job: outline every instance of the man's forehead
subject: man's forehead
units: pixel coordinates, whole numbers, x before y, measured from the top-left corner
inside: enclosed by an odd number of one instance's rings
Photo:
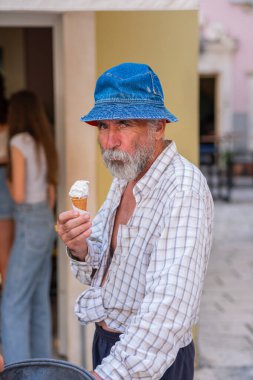
[[[124,123],[132,125],[146,125],[148,122],[148,120],[144,119],[117,119],[115,120],[98,120],[97,125],[98,123],[98,125],[102,123],[103,124],[108,125],[112,124],[113,125],[118,125]]]

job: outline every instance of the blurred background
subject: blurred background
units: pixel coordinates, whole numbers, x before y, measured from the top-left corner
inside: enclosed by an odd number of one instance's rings
[[[236,379],[253,380],[253,298],[251,290],[253,283],[253,233],[253,111],[253,2],[248,0],[201,0],[199,18],[199,57],[198,61],[199,83],[199,161],[201,169],[206,176],[215,201],[214,239],[201,306],[198,334],[198,368],[195,374],[196,380]]]
[[[215,220],[214,243],[201,306],[200,322],[194,333],[197,348],[196,363],[196,380],[231,379],[253,379],[253,298],[251,290],[253,285],[252,233],[253,229],[253,35],[253,0],[147,1],[144,6],[142,1],[135,1],[134,5],[106,0],[103,5],[92,2],[77,1],[74,7],[71,1],[46,1],[22,2],[22,10],[18,1],[2,0],[0,7],[0,69],[5,79],[7,99],[15,91],[25,88],[35,91],[42,98],[52,125],[60,159],[60,177],[55,214],[69,208],[68,190],[75,179],[88,179],[92,185],[89,200],[89,211],[94,215],[104,199],[112,179],[103,165],[97,145],[95,128],[83,124],[78,120],[93,105],[93,92],[97,76],[110,67],[124,61],[144,62],[150,65],[159,76],[163,86],[166,106],[179,118],[179,122],[167,128],[167,137],[175,140],[180,153],[199,166],[207,178],[215,201]],[[57,240],[52,254],[53,270],[51,286],[51,297],[53,310],[55,355],[89,368],[91,363],[90,346],[93,332],[92,327],[84,328],[77,322],[73,312],[75,298],[84,289],[70,274],[64,247]]]

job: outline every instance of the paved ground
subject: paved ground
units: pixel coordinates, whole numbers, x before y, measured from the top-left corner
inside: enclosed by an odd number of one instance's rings
[[[199,367],[195,372],[194,380],[253,380],[253,183],[251,188],[235,188],[232,192],[232,198],[230,203],[215,201],[215,219],[214,242],[209,264],[201,306],[199,328],[199,348],[198,359]]]

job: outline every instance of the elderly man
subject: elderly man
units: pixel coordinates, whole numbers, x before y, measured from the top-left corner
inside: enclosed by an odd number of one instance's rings
[[[59,234],[67,246],[73,272],[80,281],[91,286],[77,298],[75,311],[81,323],[95,322],[96,327],[93,345],[93,376],[97,379],[146,379],[193,380],[194,348],[192,338],[192,326],[197,323],[202,288],[211,246],[213,211],[213,202],[205,179],[197,168],[178,153],[174,142],[164,140],[165,125],[178,119],[164,107],[162,87],[156,74],[146,64],[124,63],[108,70],[98,79],[95,92],[95,107],[80,120],[97,127],[99,141],[104,161],[114,177],[108,196],[92,223],[88,214],[80,215],[74,211],[63,212],[58,219]]]

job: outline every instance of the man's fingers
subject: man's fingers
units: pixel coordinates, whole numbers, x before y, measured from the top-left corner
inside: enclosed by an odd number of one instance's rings
[[[81,236],[79,235],[83,235],[84,238],[88,238],[86,237],[87,233],[85,232],[91,228],[92,224],[90,221],[86,221],[88,222],[84,222],[81,224],[79,224],[75,227],[67,228],[69,227],[63,226],[62,233],[62,235],[65,235],[67,239],[68,240],[76,239],[74,238]]]
[[[90,217],[89,213],[80,215],[78,212],[74,211],[68,211],[60,214],[58,218],[57,229],[60,232],[67,232],[87,222],[90,222]]]
[[[62,212],[58,217],[57,230],[58,234],[64,243],[73,253],[73,255],[83,260],[87,252],[87,247],[86,240],[91,234],[91,227],[92,225],[90,216],[88,213],[80,214],[72,209],[71,211]]]
[[[71,210],[70,211],[66,211],[59,214],[58,219],[58,224],[65,224],[66,222],[79,216],[79,213],[77,211]]]
[[[81,214],[81,216],[78,212],[72,211],[68,211],[60,214],[58,220],[57,227],[57,231],[59,235],[65,244],[71,249],[76,249],[76,247],[81,247],[86,239],[90,236],[91,232],[91,227],[92,225],[89,214]]]

